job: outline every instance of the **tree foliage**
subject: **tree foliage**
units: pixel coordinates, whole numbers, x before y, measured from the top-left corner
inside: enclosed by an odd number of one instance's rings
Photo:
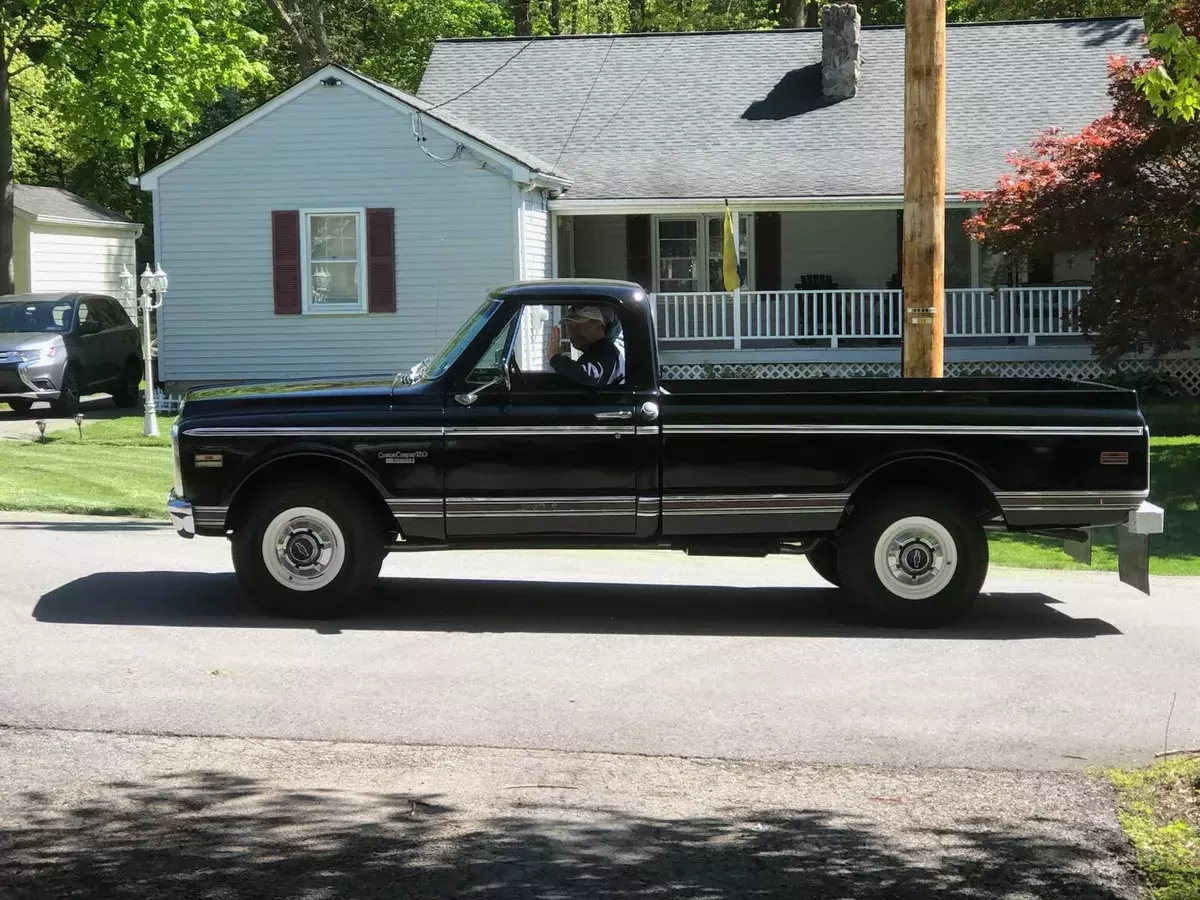
[[[1039,255],[1055,251],[1092,252],[1095,262],[1093,285],[1080,312],[1082,326],[1096,339],[1096,352],[1109,357],[1149,348],[1158,353],[1181,348],[1200,336],[1200,189],[1200,122],[1178,122],[1162,115],[1162,104],[1145,91],[1145,75],[1161,63],[1156,60],[1135,64],[1118,57],[1110,63],[1110,92],[1114,110],[1073,135],[1051,131],[1033,141],[1031,152],[1010,157],[1013,172],[1002,177],[993,191],[967,196],[984,203],[979,213],[967,222],[969,232],[995,250],[1011,254]],[[1187,6],[1173,15],[1180,29],[1196,25],[1189,16],[1200,0],[1187,0]]]

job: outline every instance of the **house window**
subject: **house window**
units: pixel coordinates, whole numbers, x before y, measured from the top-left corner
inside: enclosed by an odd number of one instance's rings
[[[322,210],[302,212],[302,239],[303,310],[306,314],[365,313],[367,309],[364,256],[365,235],[363,210]]]
[[[665,293],[694,292],[701,290],[701,280],[702,274],[699,260],[702,249],[700,242],[700,220],[695,218],[683,219],[657,219],[657,280],[658,290]]]
[[[720,214],[681,218],[656,218],[656,290],[662,293],[723,292],[723,235],[724,215]],[[750,265],[751,227],[753,215],[740,215],[739,220],[739,253],[742,270],[745,275],[744,288],[751,283]]]

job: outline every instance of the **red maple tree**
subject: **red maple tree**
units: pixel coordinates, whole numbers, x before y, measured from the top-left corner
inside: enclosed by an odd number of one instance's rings
[[[1009,155],[1012,172],[1001,177],[993,191],[966,193],[966,199],[983,203],[978,213],[965,223],[969,235],[1008,255],[1042,256],[1059,250],[1094,255],[1093,286],[1081,304],[1079,325],[1093,338],[1095,352],[1109,359],[1148,348],[1157,353],[1183,348],[1200,336],[1200,122],[1177,124],[1156,117],[1132,79],[1155,63],[1110,59],[1109,90],[1114,109],[1073,135],[1051,130],[1032,141],[1030,153]],[[1200,0],[1186,0],[1174,10],[1172,19],[1188,33],[1200,35]]]

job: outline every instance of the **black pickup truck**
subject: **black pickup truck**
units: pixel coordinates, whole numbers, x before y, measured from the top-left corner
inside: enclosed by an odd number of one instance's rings
[[[343,614],[371,590],[387,552],[448,548],[661,548],[706,555],[806,554],[817,572],[882,621],[909,626],[934,626],[954,618],[978,596],[988,568],[987,531],[1033,532],[1088,548],[1090,527],[1121,526],[1122,579],[1146,589],[1147,533],[1162,531],[1162,511],[1149,503],[1148,433],[1134,392],[1095,384],[1019,379],[906,379],[660,381],[653,310],[638,285],[600,281],[538,281],[497,288],[438,354],[396,377],[227,385],[190,391],[172,431],[176,481],[167,506],[180,534],[230,537],[235,568],[247,593],[274,613],[315,618]],[[625,378],[606,386],[580,386],[549,364],[544,348],[565,310],[582,305],[606,309],[616,343],[624,345]]]

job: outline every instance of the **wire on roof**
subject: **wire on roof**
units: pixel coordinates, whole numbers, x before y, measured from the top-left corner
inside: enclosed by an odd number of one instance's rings
[[[524,44],[511,56],[487,75],[458,94],[448,99],[427,108],[426,112],[432,111],[454,102],[481,86],[505,68],[524,52],[524,51],[535,42],[531,39]]]
[[[616,41],[615,37],[610,40],[609,45],[586,96],[580,106],[578,113],[554,163],[556,169],[582,117],[583,113],[598,82]]]
[[[678,36],[677,34],[673,34],[664,46],[662,50],[630,92],[593,136],[592,140],[579,153],[586,153],[595,143],[603,132],[616,117],[628,102],[638,91],[665,55]]]

